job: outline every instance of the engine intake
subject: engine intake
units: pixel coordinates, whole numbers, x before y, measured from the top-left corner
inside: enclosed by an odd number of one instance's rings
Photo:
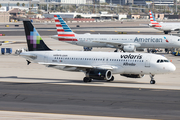
[[[110,70],[106,70],[102,69],[103,70],[99,69],[91,69],[91,70],[86,72],[86,77],[89,77],[93,79],[102,80],[110,80],[112,78],[112,74]]]
[[[144,74],[121,74],[119,75],[131,78],[140,78],[144,77]]]
[[[126,52],[135,52],[136,51],[136,47],[133,45],[127,45],[123,47],[123,50]]]

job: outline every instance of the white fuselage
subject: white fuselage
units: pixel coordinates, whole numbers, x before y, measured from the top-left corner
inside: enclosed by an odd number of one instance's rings
[[[92,47],[108,47],[117,48],[121,48],[121,46],[125,46],[124,44],[129,45],[135,45],[136,48],[179,48],[180,46],[180,37],[168,35],[117,35],[95,34],[75,34],[75,36],[77,39],[77,41],[64,41],[66,42],[77,45],[81,46]],[[56,35],[51,38],[58,40],[58,36]]]
[[[179,31],[180,29],[180,23],[159,23],[158,27],[154,26],[153,28],[163,31]]]
[[[116,52],[118,53],[110,52],[94,52],[74,51],[32,51],[28,52],[24,52],[20,54],[20,55],[24,57],[30,61],[37,63],[48,63],[49,65],[53,65],[48,67],[53,67],[57,69],[71,71],[85,71],[86,69],[87,68],[83,66],[91,66],[96,69],[110,69],[113,74],[159,74],[171,72],[175,70],[177,68],[170,62],[165,62],[157,63],[157,60],[167,60],[166,58],[160,55],[143,53],[122,53]]]

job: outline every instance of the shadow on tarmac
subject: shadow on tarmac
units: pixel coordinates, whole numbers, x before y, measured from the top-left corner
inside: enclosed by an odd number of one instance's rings
[[[112,84],[116,83],[125,84],[150,84],[148,83],[141,83],[133,81],[116,81],[116,80],[111,82],[104,80],[93,80],[92,82],[84,83],[83,80],[79,80],[65,79],[58,79],[42,78],[32,78],[24,77],[12,76],[9,76],[5,77],[0,77],[0,79],[10,79],[8,78],[15,79],[20,79],[35,80],[47,80],[49,81],[54,80],[51,82],[38,82],[32,83],[34,82],[30,83],[13,83],[16,84],[39,84],[54,83],[75,83],[90,84],[99,84],[108,83]]]

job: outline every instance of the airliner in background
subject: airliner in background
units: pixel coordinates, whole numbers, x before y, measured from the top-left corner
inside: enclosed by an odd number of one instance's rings
[[[168,48],[170,49],[175,48],[179,48],[180,46],[180,37],[176,36],[168,35],[124,35],[104,34],[88,34],[90,33],[84,34],[77,34],[73,32],[59,15],[54,15],[57,31],[58,35],[56,35],[52,36],[52,38],[57,40],[66,42],[72,44],[91,48],[94,47],[105,47],[116,48],[115,52],[120,49],[121,50],[126,52],[143,51],[145,47],[146,48]]]
[[[145,74],[149,74],[151,78],[150,84],[155,84],[155,80],[153,79],[155,74],[160,74],[172,72],[176,70],[176,67],[163,56],[154,54],[142,53],[131,53],[109,52],[97,52],[75,51],[54,51],[49,48],[48,47],[43,41],[39,34],[31,23],[30,21],[23,21],[27,42],[28,47],[28,51],[27,52],[23,52],[19,55],[26,59],[28,63],[34,62],[42,65],[46,65],[48,67],[55,68],[60,70],[80,72],[84,72],[85,76],[83,80],[85,82],[90,82],[95,79],[98,80],[102,80],[113,81],[114,79],[113,75],[115,74],[119,74],[126,77],[135,78],[140,78],[144,76]]]
[[[172,22],[164,23],[162,22],[158,23],[155,19],[154,15],[153,15],[152,11],[149,11],[150,17],[150,22],[149,26],[159,30],[164,31],[165,34],[167,34],[172,31],[180,31],[180,22],[176,23],[178,22]]]
[[[0,41],[0,46],[6,44],[10,44],[15,42],[7,41]]]

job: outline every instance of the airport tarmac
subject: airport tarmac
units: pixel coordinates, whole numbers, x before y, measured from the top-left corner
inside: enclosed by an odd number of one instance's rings
[[[79,34],[89,33],[94,34],[117,34],[121,32],[123,34],[151,34],[162,35],[164,34],[163,31],[160,31],[153,28],[148,27],[148,25],[149,21],[114,21],[112,22],[101,22],[83,23],[85,22],[77,23],[67,23],[70,28],[76,33]],[[15,27],[15,25],[11,24],[10,23],[9,27],[5,27],[5,25],[0,25],[0,34],[4,34],[7,36],[24,36],[24,30],[22,22],[20,25],[19,23],[19,27]],[[55,25],[55,23],[47,24],[38,24],[34,23],[34,25],[40,34],[45,36],[50,35],[48,36],[56,35],[57,33]],[[178,33],[176,32],[171,32],[174,33]],[[79,25],[79,27],[76,26]]]
[[[163,55],[173,62],[176,67],[176,71],[172,73],[159,75],[155,75],[156,84],[154,85],[149,84],[150,78],[147,74],[144,78],[135,79],[123,77],[119,75],[115,75],[115,80],[112,82],[100,81],[96,80],[90,83],[83,83],[84,73],[63,71],[45,67],[45,66],[32,63],[28,66],[24,58],[14,55],[16,49],[26,48],[25,36],[1,36],[1,40],[14,40],[22,44],[10,44],[2,46],[7,48],[9,47],[13,49],[13,54],[9,55],[0,55],[0,89],[1,87],[0,96],[0,117],[14,118],[11,116],[17,113],[13,111],[18,111],[17,115],[20,115],[24,118],[39,116],[43,116],[43,113],[48,113],[47,115],[56,113],[60,119],[70,119],[69,117],[80,119],[91,117],[102,119],[106,116],[119,119],[147,119],[180,120],[180,96],[179,92],[180,88],[180,80],[179,82],[180,74],[180,57],[169,54],[161,53],[157,53]],[[57,41],[46,36],[42,36],[43,39],[48,46],[54,50],[76,50],[81,51],[83,47],[69,44]],[[93,48],[93,51],[104,51],[113,52],[115,49],[105,48]],[[61,117],[66,114],[68,118]]]

